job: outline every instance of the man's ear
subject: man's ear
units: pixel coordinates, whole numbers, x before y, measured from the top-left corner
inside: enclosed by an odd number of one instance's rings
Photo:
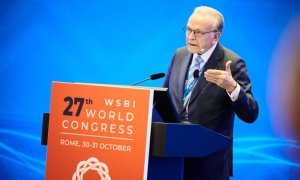
[[[218,31],[214,33],[214,43],[216,43],[219,39],[221,35],[221,32]]]

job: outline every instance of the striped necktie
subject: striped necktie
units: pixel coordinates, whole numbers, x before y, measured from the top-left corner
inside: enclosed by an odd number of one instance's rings
[[[201,74],[201,72],[204,62],[202,58],[198,55],[193,61],[189,68],[189,69],[186,80],[183,99],[184,101],[184,106],[186,105],[187,101],[191,95],[191,92],[197,81],[198,77],[195,78],[194,76],[194,72],[197,70],[201,71],[198,73]]]

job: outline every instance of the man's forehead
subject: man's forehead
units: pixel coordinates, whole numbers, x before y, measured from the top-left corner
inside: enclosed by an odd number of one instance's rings
[[[213,21],[211,22],[215,21],[215,17],[211,15],[207,14],[203,15],[204,14],[192,14],[189,19],[189,21],[196,21],[194,22],[199,21],[199,22],[204,21],[204,22]]]
[[[215,22],[215,18],[214,17],[205,15],[206,16],[198,15],[191,15],[189,19],[187,25],[192,26],[213,26]]]

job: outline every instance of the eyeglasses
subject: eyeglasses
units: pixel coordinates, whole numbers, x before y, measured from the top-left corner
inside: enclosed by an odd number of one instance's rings
[[[217,30],[207,31],[209,32],[204,32],[197,30],[193,30],[187,27],[184,27],[183,30],[185,31],[186,35],[189,35],[193,32],[196,37],[199,38],[200,38],[204,35],[208,33],[215,32],[219,32]]]

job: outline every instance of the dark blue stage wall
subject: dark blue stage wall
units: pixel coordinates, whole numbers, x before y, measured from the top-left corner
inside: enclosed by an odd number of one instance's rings
[[[0,108],[0,179],[44,179],[46,159],[46,147],[40,145],[42,114],[49,111],[51,86],[51,81],[76,82],[128,85],[144,78],[153,73],[166,72],[170,60],[176,48],[185,45],[185,36],[182,29],[195,6],[206,5],[214,7],[222,12],[225,18],[225,29],[220,41],[225,46],[236,52],[245,59],[253,85],[253,92],[260,105],[260,112],[258,120],[253,124],[246,124],[236,118],[235,124],[234,157],[234,179],[296,179],[298,173],[299,178],[300,164],[299,156],[300,150],[299,142],[293,134],[295,125],[291,125],[295,116],[290,116],[290,110],[298,108],[291,108],[289,99],[296,98],[298,93],[292,94],[293,83],[290,79],[294,71],[293,67],[300,66],[292,54],[299,46],[299,22],[300,1],[278,0],[255,0],[249,1],[231,0],[215,1],[211,0],[203,1],[197,0],[186,1],[162,0],[142,1],[134,0],[130,1],[112,0],[103,1],[95,0],[91,1],[31,0],[1,0],[0,5],[0,78],[1,82],[0,95],[1,99]],[[162,80],[147,82],[141,85],[158,87],[162,84]]]

